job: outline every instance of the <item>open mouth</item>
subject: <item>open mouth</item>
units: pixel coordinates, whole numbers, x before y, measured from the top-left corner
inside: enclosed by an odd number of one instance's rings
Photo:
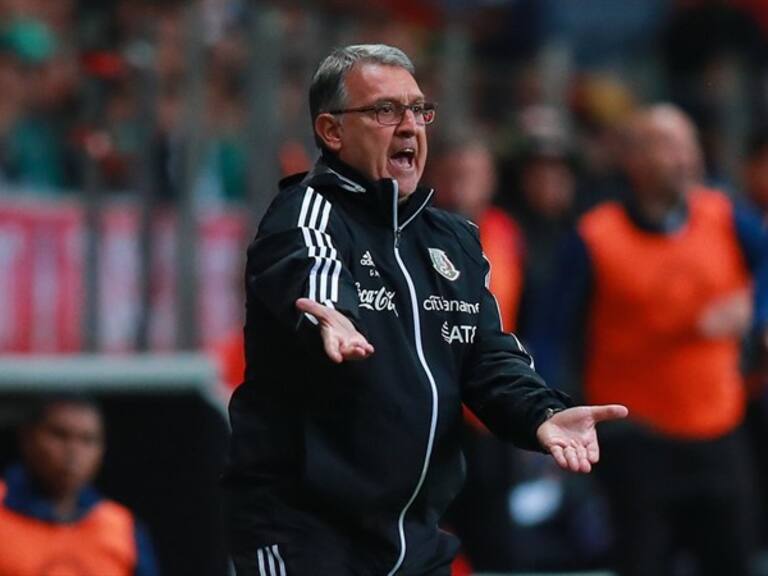
[[[414,148],[404,148],[391,155],[390,160],[396,166],[401,169],[408,169],[413,168],[415,159],[416,152]]]

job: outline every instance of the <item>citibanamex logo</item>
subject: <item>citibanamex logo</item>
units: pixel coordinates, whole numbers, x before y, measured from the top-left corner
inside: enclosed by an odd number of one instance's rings
[[[392,311],[395,315],[399,317],[394,300],[396,292],[388,290],[383,286],[377,289],[365,289],[361,287],[359,283],[356,283],[359,299],[359,307],[374,311]]]

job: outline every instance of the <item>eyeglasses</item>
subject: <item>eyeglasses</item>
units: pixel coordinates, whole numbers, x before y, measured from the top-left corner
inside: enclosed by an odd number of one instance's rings
[[[395,101],[385,101],[370,106],[329,111],[330,114],[361,113],[365,113],[374,112],[377,120],[381,125],[388,126],[398,125],[402,122],[406,109],[410,109],[414,116],[417,124],[422,125],[427,125],[432,123],[435,118],[437,104],[425,102],[406,105]]]

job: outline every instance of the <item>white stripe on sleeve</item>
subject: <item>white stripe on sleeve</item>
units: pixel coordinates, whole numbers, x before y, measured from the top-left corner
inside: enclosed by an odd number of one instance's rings
[[[320,208],[324,201],[324,198],[313,191],[315,198],[312,207],[311,214],[308,225],[311,229],[316,230],[318,229],[318,216]]]
[[[275,565],[275,560],[271,550],[268,546],[265,550],[268,558],[270,576],[278,576]]]
[[[272,546],[272,551],[274,555],[277,560],[279,569],[279,576],[287,576],[286,569],[284,562],[280,554],[279,549],[277,544]]]
[[[341,262],[338,260],[336,260],[334,269],[331,281],[331,293],[330,298],[332,302],[338,301],[339,296],[339,292],[338,288],[339,278],[341,270]]]
[[[308,298],[325,304],[337,302],[339,297],[338,283],[341,270],[341,262],[332,240],[326,231],[330,217],[332,206],[324,197],[308,186],[303,199],[298,222],[310,258],[315,259],[308,277]]]
[[[319,231],[325,232],[328,224],[331,207],[330,202],[325,201],[325,203],[322,214],[321,220],[319,226]]]
[[[260,576],[269,576],[266,571],[265,566],[264,557],[264,553],[263,549],[258,549],[257,554],[258,559],[259,569]]]

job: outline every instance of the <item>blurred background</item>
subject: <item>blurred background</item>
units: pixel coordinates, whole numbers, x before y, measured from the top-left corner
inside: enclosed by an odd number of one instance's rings
[[[384,42],[400,47],[414,59],[421,89],[439,104],[427,176],[430,183],[464,182],[516,223],[496,277],[508,280],[505,317],[535,352],[543,287],[555,276],[557,246],[580,214],[600,201],[620,196],[623,180],[615,154],[619,127],[638,106],[657,101],[675,102],[692,117],[699,131],[707,183],[748,201],[746,160],[768,116],[768,3],[761,0],[339,0],[259,2],[246,0],[0,0],[0,465],[14,460],[18,408],[30,396],[46,390],[84,388],[101,398],[107,421],[107,457],[98,484],[108,495],[127,504],[148,524],[164,575],[218,575],[226,573],[215,483],[226,445],[225,399],[242,376],[242,277],[245,249],[282,176],[308,169],[316,157],[307,105],[308,84],[321,56],[340,44]],[[467,495],[447,520],[465,539],[465,560],[479,572],[601,571],[613,535],[601,494],[588,478],[562,477],[544,459],[490,442],[476,442],[468,430],[471,465]],[[503,524],[503,547],[491,543],[475,526]],[[456,142],[475,142],[475,153],[455,162]],[[478,490],[495,498],[474,498]]]

